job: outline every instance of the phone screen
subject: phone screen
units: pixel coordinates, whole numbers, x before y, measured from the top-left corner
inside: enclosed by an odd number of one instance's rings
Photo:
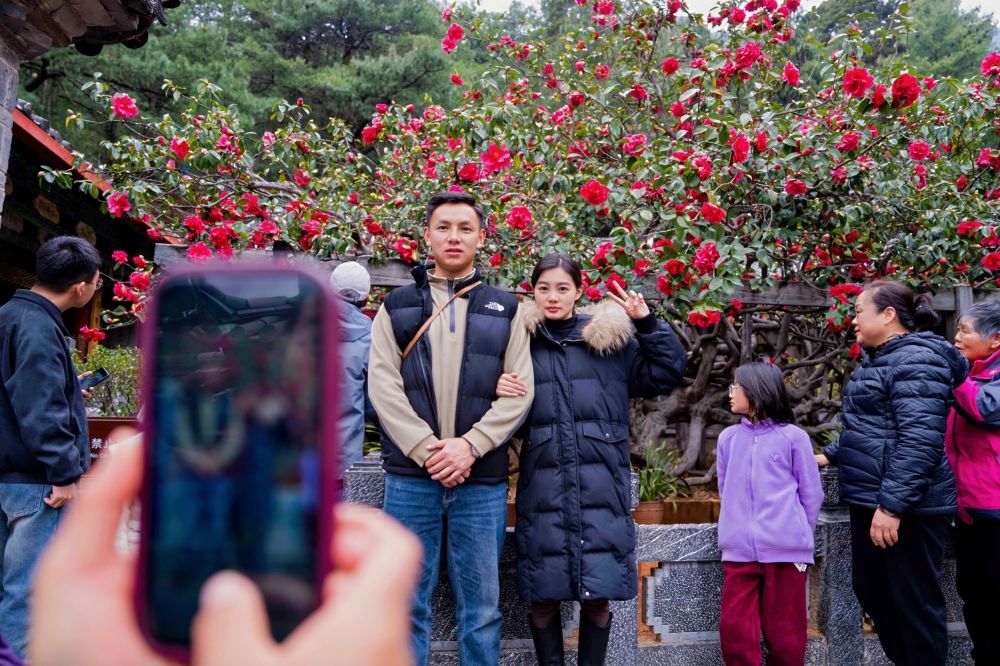
[[[82,389],[86,390],[94,387],[106,380],[109,376],[109,372],[103,368],[99,368],[90,375],[81,379],[80,384]]]
[[[151,638],[162,644],[189,645],[190,624],[197,610],[200,589],[207,578],[222,569],[234,569],[250,577],[262,591],[276,640],[284,638],[318,605],[318,582],[325,573],[329,544],[319,548],[319,507],[326,506],[321,481],[328,457],[321,449],[321,407],[324,403],[322,319],[323,297],[320,284],[297,273],[272,269],[264,272],[230,271],[165,280],[159,289],[155,318],[155,374],[151,382],[152,443],[147,450],[147,481],[141,542],[144,625]]]

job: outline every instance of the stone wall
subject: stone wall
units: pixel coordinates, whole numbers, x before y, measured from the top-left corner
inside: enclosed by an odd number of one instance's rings
[[[715,525],[638,525],[638,558],[640,562],[640,598],[627,602],[613,602],[614,624],[607,662],[610,666],[714,666],[722,663],[718,634],[722,573]],[[839,501],[835,470],[824,470],[823,479],[826,496],[816,533],[816,565],[810,569],[807,665],[847,666],[888,664],[875,635],[864,628],[862,613],[851,588],[850,527],[846,508]],[[512,538],[508,538],[500,561],[503,665],[536,664],[527,626],[527,608],[517,594]],[[444,571],[434,601],[432,664],[458,664],[455,639],[454,604]],[[346,472],[345,499],[381,508],[384,479],[379,461],[371,456]],[[953,555],[949,552],[943,584],[947,598],[950,636],[950,664],[968,663],[969,644],[955,587]],[[569,647],[574,645],[580,610],[569,602],[561,609]],[[567,663],[575,664],[575,651],[569,650]],[[633,504],[637,503],[637,489],[633,483]]]

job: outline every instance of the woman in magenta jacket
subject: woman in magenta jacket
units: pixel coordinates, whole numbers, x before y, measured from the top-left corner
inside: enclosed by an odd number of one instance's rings
[[[972,367],[967,379],[954,390],[955,404],[948,418],[945,445],[947,455],[956,479],[958,506],[956,530],[957,587],[964,602],[964,614],[968,631],[973,643],[972,657],[977,665],[1000,664],[1000,577],[1000,299],[976,303],[962,314],[955,339],[956,347],[969,361]]]

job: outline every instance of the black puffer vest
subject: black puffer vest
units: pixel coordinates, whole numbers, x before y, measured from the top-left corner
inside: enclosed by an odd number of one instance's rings
[[[456,411],[454,433],[458,436],[469,431],[487,412],[496,398],[496,384],[503,371],[504,358],[518,304],[514,295],[484,284],[462,297],[469,300],[463,356],[459,381],[459,400]],[[385,298],[384,305],[391,319],[394,337],[400,349],[405,349],[422,324],[433,314],[434,310],[426,266],[418,266],[412,272],[416,283],[395,289]],[[431,375],[432,352],[427,336],[423,336],[400,366],[405,391],[411,407],[431,428],[437,437],[441,436]],[[468,482],[493,484],[506,482],[508,469],[507,442],[488,453],[473,465]],[[381,436],[383,466],[386,471],[404,475],[429,477],[428,471],[411,461],[384,431]],[[480,278],[478,268],[470,278],[454,286],[456,292]],[[454,353],[458,350],[437,350],[438,353]]]

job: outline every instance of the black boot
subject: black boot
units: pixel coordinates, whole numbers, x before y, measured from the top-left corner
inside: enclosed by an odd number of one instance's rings
[[[578,655],[578,666],[604,666],[611,626],[613,619],[613,614],[609,615],[607,626],[600,627],[590,621],[585,615],[581,613]]]
[[[557,614],[543,629],[536,626],[529,615],[528,620],[539,666],[564,666],[564,654],[561,617]]]

